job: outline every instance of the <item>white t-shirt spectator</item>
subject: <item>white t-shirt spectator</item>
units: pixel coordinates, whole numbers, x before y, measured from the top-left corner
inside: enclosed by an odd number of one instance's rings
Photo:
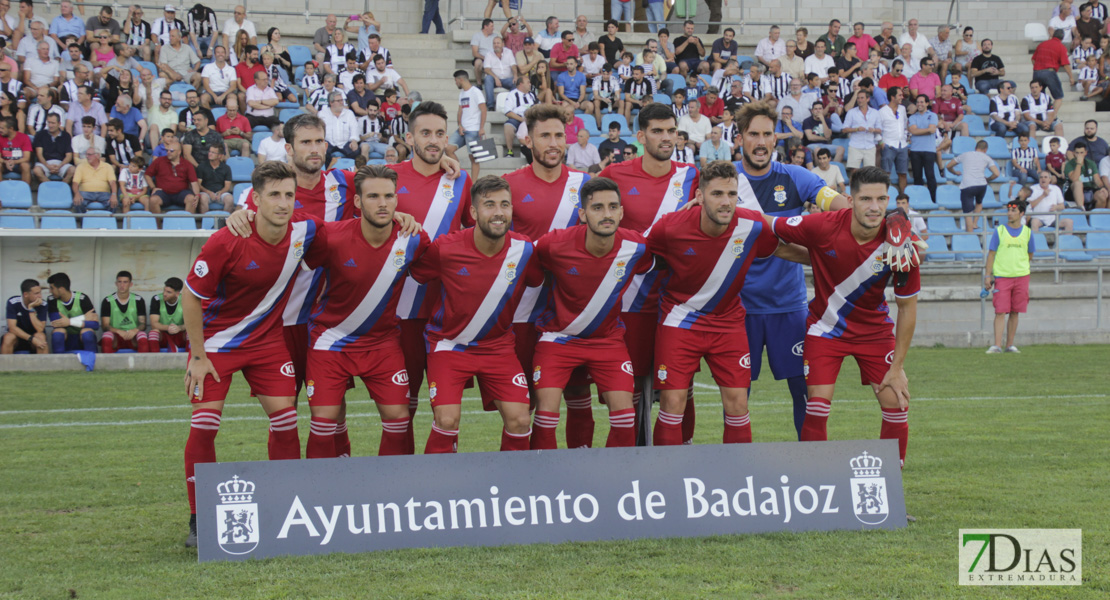
[[[845,183],[843,175],[838,167],[830,164],[829,168],[825,170],[821,170],[815,166],[811,171],[825,181],[827,185],[833,189],[839,189],[838,185],[842,185]]]
[[[603,55],[598,54],[596,60],[592,60],[589,54],[586,53],[581,56],[582,64],[581,70],[587,75],[587,78],[592,80],[593,77],[599,75],[602,68],[606,63]]]
[[[356,117],[351,109],[344,109],[338,117],[329,109],[328,109],[320,112],[319,117],[325,122],[325,138],[328,143],[341,148],[353,141],[357,141],[359,129]]]
[[[677,126],[678,130],[687,132],[690,141],[699,145],[707,139],[712,129],[712,125],[711,120],[702,114],[696,123],[688,114],[679,120]]]
[[[920,60],[926,56],[932,47],[925,35],[919,29],[916,40],[912,39],[908,32],[904,32],[899,38],[899,47],[905,44],[911,44],[912,48],[911,54],[911,58],[918,71],[919,69]]]
[[[23,70],[31,72],[31,86],[39,87],[53,84],[60,71],[60,63],[55,60],[41,61],[37,55],[30,56],[25,60]]]
[[[240,29],[247,31],[249,37],[253,38],[257,37],[256,29],[254,23],[248,19],[244,19],[242,25],[237,24],[233,16],[225,22],[222,33],[227,36],[229,43],[233,44],[237,34]]]
[[[1060,188],[1055,185],[1049,185],[1047,192],[1039,185],[1032,186],[1032,193],[1029,199],[1029,206],[1027,212],[1027,218],[1035,218],[1042,222],[1045,226],[1051,226],[1055,221],[1056,217],[1056,213],[1052,211],[1053,207],[1065,204],[1063,194]]]
[[[229,87],[231,82],[237,80],[237,75],[233,66],[226,62],[222,69],[214,62],[206,65],[202,70],[201,74],[202,78],[207,79],[212,91],[217,94],[223,94]]]
[[[1106,178],[1110,178],[1110,155],[1101,159],[1099,163],[1099,172],[1100,176]]]
[[[1058,15],[1052,17],[1047,25],[1054,29],[1059,29],[1064,31],[1064,36],[1062,42],[1066,45],[1070,45],[1072,41],[1072,30],[1077,25],[1075,17],[1071,15],[1067,15],[1066,18],[1062,18]]]
[[[276,99],[277,95],[272,86],[268,86],[261,91],[256,85],[252,85],[246,91],[246,98],[248,105],[247,114],[258,117],[266,117],[273,116],[275,111],[273,107],[261,110],[248,107],[250,102],[265,100]]]
[[[106,142],[104,138],[98,135],[94,135],[94,139],[90,142],[83,135],[79,135],[72,138],[72,147],[75,162],[85,160],[87,151],[93,145],[101,155],[105,154]]]
[[[470,46],[477,46],[479,54],[483,56],[489,53],[493,52],[493,40],[499,36],[495,33],[492,33],[488,36],[483,36],[480,31],[474,35],[470,42]]]
[[[366,72],[366,80],[369,85],[373,85],[378,81],[384,79],[385,81],[377,90],[378,95],[389,89],[393,89],[397,87],[397,83],[402,78],[393,68],[387,66],[385,71],[378,71],[376,68],[370,69]]]
[[[489,68],[497,80],[511,79],[513,75],[513,68],[516,64],[515,55],[509,48],[504,47],[501,56],[497,56],[492,50],[484,54],[484,68]]]
[[[476,86],[472,86],[467,90],[460,91],[459,102],[462,109],[462,117],[460,124],[466,132],[474,132],[478,131],[481,125],[481,110],[479,105],[485,104],[484,93]]]
[[[755,51],[756,57],[761,58],[767,62],[774,60],[786,55],[785,41],[781,38],[775,42],[771,42],[770,38],[768,37],[758,41]],[[722,60],[728,57],[722,56]]]
[[[584,149],[579,143],[575,143],[568,146],[566,163],[571,167],[585,172],[592,166],[599,164],[601,160],[599,154],[597,147],[592,143],[588,143]]]
[[[827,78],[829,69],[835,68],[835,60],[827,53],[823,59],[818,59],[815,54],[810,56],[805,59],[805,67],[806,73],[815,73],[822,79]]]
[[[275,141],[272,136],[268,136],[260,142],[258,153],[261,160],[271,160],[288,163],[288,154],[286,148],[286,143],[284,139],[280,141]]]

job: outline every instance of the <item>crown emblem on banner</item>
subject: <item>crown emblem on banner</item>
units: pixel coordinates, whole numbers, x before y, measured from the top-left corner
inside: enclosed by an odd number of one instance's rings
[[[850,465],[856,478],[869,477],[877,477],[881,476],[882,462],[880,458],[870,455],[865,450],[861,455],[850,460]]]
[[[240,480],[236,474],[232,479],[217,485],[217,491],[221,498],[221,504],[233,504],[248,503],[252,502],[253,494],[255,490],[255,483],[248,481]]]

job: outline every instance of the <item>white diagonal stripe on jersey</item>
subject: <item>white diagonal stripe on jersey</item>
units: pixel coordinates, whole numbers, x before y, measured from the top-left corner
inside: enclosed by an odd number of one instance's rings
[[[557,209],[548,228],[548,232],[566,228],[570,226],[571,217],[576,214],[579,204],[578,200],[570,201],[571,189],[575,190],[574,194],[577,196],[582,186],[582,182],[585,177],[585,173],[575,172],[570,172],[563,189]],[[537,303],[541,297],[544,286],[526,288],[523,296],[514,314],[513,323],[530,323],[532,313]]]
[[[755,221],[741,218],[738,221],[732,234],[722,250],[713,269],[705,282],[698,291],[683,303],[675,305],[663,321],[663,326],[679,327],[691,312],[701,311],[710,300],[719,292],[722,287],[728,285],[727,277],[736,260],[743,260],[743,256],[738,256],[733,253],[734,241],[741,240],[741,244],[750,236]]]
[[[559,332],[546,332],[542,334],[541,341],[553,341],[563,336],[577,336],[596,319],[598,315],[621,282],[615,275],[618,263],[628,264],[641,245],[633,240],[623,240],[617,253],[611,262],[604,277],[587,304],[565,329]]]
[[[283,325],[288,326],[297,325],[300,318],[300,315],[305,303],[314,301],[308,297],[316,271],[317,270],[302,270],[297,272],[295,281],[288,300],[283,312]]]
[[[692,167],[677,167],[675,172],[668,183],[667,190],[664,194],[664,198],[661,199],[659,208],[657,214],[653,217],[652,225],[656,222],[663,216],[677,210],[680,200],[684,200],[681,196],[677,197],[671,191],[675,189],[682,189],[687,173]]]
[[[473,341],[478,334],[493,315],[511,283],[504,275],[508,262],[517,263],[519,267],[524,267],[520,263],[526,246],[529,242],[518,239],[512,239],[509,248],[490,289],[466,326],[455,339],[438,341],[434,351],[446,351],[453,350],[460,346],[464,347]],[[523,268],[518,268],[517,277],[523,277]]]
[[[440,179],[427,214],[421,224],[424,231],[428,234],[431,241],[436,239],[443,220],[448,212],[448,208],[452,201],[461,201],[453,196],[454,183],[445,173]],[[422,286],[409,276],[405,281],[398,301],[397,314],[401,319],[412,319],[416,318],[420,308],[416,301],[417,295]],[[446,198],[445,191],[452,191],[452,198]]]
[[[235,338],[249,325],[254,322],[279,300],[287,287],[290,279],[301,263],[301,256],[294,256],[305,240],[310,221],[303,221],[290,224],[291,233],[287,250],[281,272],[260,303],[254,307],[250,313],[236,324],[224,330],[217,333],[203,343],[206,352],[217,352]]]
[[[847,302],[847,296],[860,287],[864,282],[875,274],[871,269],[872,262],[885,253],[888,244],[884,242],[875,250],[843,281],[836,285],[828,300],[827,306],[819,320],[809,327],[807,334],[819,337],[833,330],[839,321],[839,312]]]
[[[317,350],[328,350],[335,344],[358,329],[381,304],[387,301],[386,297],[392,288],[396,279],[397,271],[393,264],[391,259],[397,251],[405,252],[410,239],[398,236],[390,250],[388,256],[370,289],[354,310],[341,322],[335,326],[324,331],[317,340],[313,348]]]
[[[760,213],[764,213],[761,205],[752,187],[750,182],[745,175],[741,173],[738,177],[738,183],[737,187],[738,195],[737,207],[743,208],[755,211]]]
[[[542,295],[544,285],[533,287],[526,287],[521,300],[514,314],[513,323],[527,323],[531,321],[531,314]]]

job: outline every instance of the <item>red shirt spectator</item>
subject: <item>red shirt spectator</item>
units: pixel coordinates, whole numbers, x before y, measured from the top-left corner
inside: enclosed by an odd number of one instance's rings
[[[230,119],[226,114],[218,118],[216,122],[216,130],[226,139],[248,139],[241,135],[235,135],[224,133],[233,128],[238,128],[243,134],[248,135],[252,132],[249,122],[244,115],[238,113],[234,119]]]
[[[577,140],[577,134],[580,129],[585,129],[584,121],[579,116],[574,116],[572,121],[565,126],[565,134],[567,140]]]
[[[933,110],[941,120],[948,122],[955,121],[959,116],[963,114],[962,102],[955,95],[947,100],[939,98],[934,102]]]
[[[179,158],[179,162],[175,165],[165,156],[155,158],[145,173],[155,182],[156,187],[170,194],[177,194],[189,187],[192,182],[198,181],[196,172],[192,164],[183,158]]]
[[[887,73],[880,78],[879,83],[879,87],[885,91],[893,87],[908,88],[909,84],[908,80],[904,75],[894,76],[890,73]]]
[[[254,85],[254,74],[260,72],[266,72],[265,67],[260,63],[254,63],[253,66],[248,67],[246,61],[241,61],[235,66],[235,71],[244,90]]]
[[[26,156],[33,156],[31,138],[24,134],[12,129],[10,134],[13,134],[11,138],[0,136],[0,159],[7,160],[18,160]],[[36,161],[32,157],[32,163]]]
[[[1061,67],[1069,65],[1069,57],[1067,49],[1062,42],[1054,37],[1050,37],[1049,39],[1039,44],[1032,56],[1033,70],[1050,70],[1055,71]]]
[[[383,101],[381,107],[381,115],[387,123],[391,122],[392,120],[401,116],[402,112],[402,106],[396,102],[387,102]]]
[[[580,54],[578,48],[574,45],[573,40],[569,45],[565,43],[556,44],[550,51],[550,72],[554,73],[566,71],[565,64],[567,57],[573,56],[577,58]],[[564,63],[564,66],[560,67],[555,66],[555,62]]]
[[[856,45],[857,51],[857,55],[861,57],[867,57],[871,47],[879,48],[878,44],[874,38],[868,34],[865,33],[860,36],[850,36],[847,41]]]
[[[722,117],[725,107],[725,103],[718,97],[716,98],[716,102],[711,105],[708,104],[708,96],[702,96],[697,99],[700,105],[700,111],[701,115],[711,118]]]

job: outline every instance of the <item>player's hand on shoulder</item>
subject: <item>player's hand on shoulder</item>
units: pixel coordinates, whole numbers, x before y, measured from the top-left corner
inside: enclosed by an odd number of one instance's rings
[[[255,212],[249,209],[243,209],[233,212],[226,220],[226,226],[233,236],[247,238],[253,233],[250,224],[254,220]]]
[[[412,235],[417,235],[423,230],[421,224],[410,214],[399,211],[395,211],[394,220],[399,225],[399,236],[404,237]]]

